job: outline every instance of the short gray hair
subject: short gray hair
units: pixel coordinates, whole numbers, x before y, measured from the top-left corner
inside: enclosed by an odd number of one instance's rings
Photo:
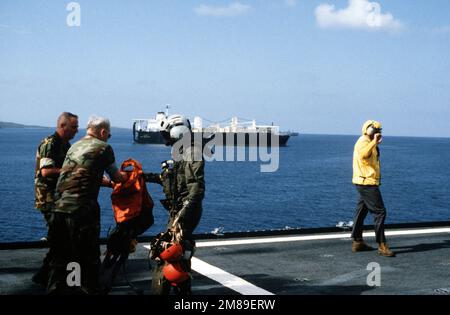
[[[95,116],[91,116],[88,121],[87,125],[87,129],[91,129],[95,132],[100,132],[102,128],[103,129],[108,129],[106,130],[110,131],[110,123],[109,119],[102,117]]]

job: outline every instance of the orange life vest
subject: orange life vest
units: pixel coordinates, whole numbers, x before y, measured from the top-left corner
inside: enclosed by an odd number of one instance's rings
[[[128,180],[124,183],[119,183],[115,185],[111,196],[112,202],[112,206],[116,223],[122,223],[138,216],[144,207],[145,208],[152,210],[154,205],[153,201],[148,192],[142,174],[142,165],[137,161],[133,159],[128,159],[122,163],[121,170],[128,173]],[[131,171],[126,169],[132,167]]]

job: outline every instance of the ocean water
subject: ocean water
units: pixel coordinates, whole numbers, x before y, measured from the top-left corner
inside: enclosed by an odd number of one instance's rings
[[[196,232],[210,232],[217,228],[222,228],[224,232],[253,230],[336,226],[337,222],[352,220],[358,194],[351,183],[353,146],[358,136],[300,135],[289,140],[287,147],[280,148],[279,171],[272,173],[260,173],[261,162],[207,162],[205,167],[206,187],[203,216]],[[382,173],[382,192],[388,212],[387,223],[446,221],[450,220],[450,138],[414,138],[385,136],[381,147]],[[0,129],[0,242],[27,241],[38,240],[46,234],[45,223],[40,213],[34,209],[33,177],[36,148],[42,138],[52,133],[52,129]],[[133,144],[131,131],[115,130],[110,141],[119,162],[131,157],[140,161],[146,171],[160,172],[160,162],[170,157],[170,148],[160,145]],[[163,196],[160,186],[149,183],[148,187],[156,205],[154,209],[155,223],[145,234],[153,235],[163,230],[167,219],[167,213],[158,202]],[[110,199],[111,189],[102,188],[99,198],[102,211],[102,236],[106,236],[108,230],[114,223]],[[80,131],[75,140],[83,136],[84,131]],[[365,223],[372,222],[370,215]]]

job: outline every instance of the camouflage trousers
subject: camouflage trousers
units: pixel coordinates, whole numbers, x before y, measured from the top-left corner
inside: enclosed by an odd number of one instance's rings
[[[100,262],[100,248],[99,244],[100,224],[99,216],[100,212],[98,205],[81,209],[76,213],[69,214],[57,212],[53,212],[50,221],[49,227],[50,245],[53,255],[50,265],[51,268],[47,290],[49,294],[94,294],[98,293],[98,282]],[[67,268],[69,264],[74,262],[79,264],[81,286],[69,286],[68,281],[68,277],[74,269]]]

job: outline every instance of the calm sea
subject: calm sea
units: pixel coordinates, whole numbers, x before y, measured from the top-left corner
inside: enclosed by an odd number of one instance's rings
[[[273,173],[260,173],[260,162],[206,162],[206,193],[203,217],[196,232],[210,232],[217,228],[222,228],[224,232],[270,229],[335,226],[338,222],[352,220],[357,194],[351,183],[352,171],[352,152],[357,136],[301,135],[288,140],[289,147],[280,148],[280,162],[278,171]],[[388,211],[387,223],[438,221],[450,220],[450,138],[410,138],[385,136],[381,149],[383,184],[381,188]],[[0,242],[38,240],[46,234],[46,228],[40,213],[34,209],[33,178],[36,148],[41,139],[54,131],[50,129],[0,129]],[[110,142],[119,162],[131,157],[141,161],[146,171],[159,172],[161,161],[169,159],[170,149],[161,145],[141,145],[133,143],[131,131],[121,130],[114,132]],[[156,221],[146,234],[155,235],[163,229],[168,215],[157,201],[163,198],[161,187],[150,183],[147,187],[156,203],[154,211]],[[106,236],[107,231],[114,223],[110,200],[110,190],[105,188],[101,191],[99,199],[102,210],[102,236]],[[75,140],[81,137],[84,131],[80,131]],[[366,222],[371,223],[370,216]]]

